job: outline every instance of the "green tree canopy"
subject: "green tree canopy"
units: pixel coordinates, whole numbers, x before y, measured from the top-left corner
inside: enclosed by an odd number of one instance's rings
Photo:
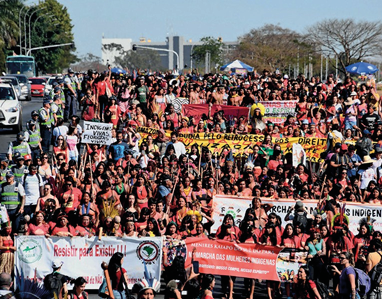
[[[239,38],[239,44],[231,57],[235,59],[239,59],[252,66],[259,71],[266,69],[273,71],[277,69],[283,70],[287,69],[290,65],[296,63],[298,57],[306,57],[314,52],[312,45],[306,42],[305,36],[286,28],[283,28],[277,25],[267,24],[260,28],[250,30],[250,32]]]
[[[207,37],[203,37],[200,41],[204,44],[193,47],[192,56],[196,61],[198,63],[204,64],[205,58],[207,51],[209,51],[211,56],[211,65],[216,64],[222,65],[222,60],[223,44],[221,40],[209,36]]]
[[[143,49],[137,49],[137,51],[130,50],[128,51],[123,51],[121,56],[115,57],[115,63],[123,68],[127,68],[132,69],[136,68],[141,69],[164,70],[161,63],[161,59],[157,51],[153,50]]]
[[[70,17],[66,8],[55,0],[47,0],[39,5],[39,8],[46,7],[34,14],[31,21],[31,35],[32,41],[31,48],[69,43],[74,43],[74,39],[72,31],[73,26]],[[32,56],[34,56],[40,72],[60,72],[71,64],[77,61],[77,57],[73,52],[75,51],[75,47],[71,46],[42,49],[32,51]]]

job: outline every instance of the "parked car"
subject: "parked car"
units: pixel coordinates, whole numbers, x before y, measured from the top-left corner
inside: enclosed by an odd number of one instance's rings
[[[24,100],[31,101],[31,86],[30,82],[26,76],[27,75],[21,74],[11,74],[18,79],[21,89],[21,95],[19,98],[20,100]]]
[[[20,86],[18,78],[14,77],[16,76],[6,75],[8,76],[4,76],[0,77],[0,79],[7,79],[7,82],[11,83],[13,86],[16,92],[18,99],[21,97],[21,86]]]
[[[44,97],[44,89],[46,84],[46,80],[43,78],[37,77],[28,78],[30,79],[28,80],[31,81],[31,85],[32,95],[34,97]]]
[[[19,99],[15,89],[10,79],[6,78],[0,78],[0,127],[12,128],[15,133],[22,131],[22,110],[21,105],[18,99]]]

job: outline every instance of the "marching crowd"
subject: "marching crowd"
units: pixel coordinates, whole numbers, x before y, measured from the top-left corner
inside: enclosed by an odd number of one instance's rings
[[[353,266],[368,273],[375,272],[381,258],[382,233],[373,229],[373,219],[365,219],[360,225],[358,234],[354,235],[348,228],[349,220],[341,207],[345,201],[379,204],[382,198],[380,186],[382,170],[382,112],[380,99],[373,81],[358,85],[348,76],[342,83],[331,75],[323,83],[319,77],[306,78],[301,74],[294,79],[264,70],[262,74],[250,73],[245,76],[218,74],[189,74],[176,77],[168,73],[151,73],[132,75],[112,74],[110,69],[100,74],[92,70],[78,75],[70,69],[63,78],[57,78],[50,95],[44,98],[42,109],[33,111],[24,131],[17,134],[0,166],[2,236],[0,240],[1,259],[0,272],[12,273],[15,249],[13,239],[14,234],[57,236],[115,236],[119,237],[162,236],[166,238],[183,239],[188,237],[213,238],[234,242],[279,246],[308,252],[308,265],[301,268],[296,276],[289,278],[296,283],[285,283],[285,295],[289,298],[325,298],[319,286],[328,285],[331,278],[337,298],[358,298],[364,294],[359,288]],[[188,149],[179,139],[179,134],[198,132],[261,135],[260,142],[251,145],[252,153],[246,158],[234,156],[232,151],[222,150],[217,156],[208,148],[193,144]],[[164,263],[170,298],[213,298],[214,276],[202,275]],[[327,139],[327,150],[321,154],[320,162],[293,167],[291,153],[284,153],[274,139],[284,137],[310,137]],[[214,196],[218,194],[254,197],[241,222],[227,214],[215,235],[209,233],[213,224]],[[81,143],[82,120],[112,124],[112,144],[107,145]],[[288,101],[297,100],[295,113],[288,116],[283,123],[264,122],[264,101]],[[290,222],[283,228],[281,217],[272,211],[272,205],[262,204],[261,198],[293,198],[297,202],[284,219]],[[197,120],[181,113],[182,104],[209,104],[209,113]],[[225,114],[224,109],[212,114],[212,105],[226,105],[249,108],[248,117],[236,118]],[[233,299],[235,277],[225,276],[221,278],[226,298]],[[284,295],[278,282],[266,281],[268,298],[278,298]],[[367,295],[371,298],[382,298],[382,287],[375,281]],[[245,279],[245,297],[254,298],[255,280]],[[306,199],[317,199],[317,207],[312,215],[303,205]],[[143,136],[138,132],[141,127],[156,128],[159,134]],[[188,295],[182,295],[182,289],[187,289]],[[122,287],[113,282],[113,289]]]

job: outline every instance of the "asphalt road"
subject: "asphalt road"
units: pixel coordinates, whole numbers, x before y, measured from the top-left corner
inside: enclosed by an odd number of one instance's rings
[[[31,111],[40,109],[42,106],[42,98],[37,98],[33,97],[31,101],[21,101],[22,107],[22,112],[23,130],[27,129],[26,128],[26,122],[30,119]],[[0,131],[0,153],[6,153],[8,149],[9,142],[13,141],[16,137],[16,134],[12,133],[11,129],[7,129],[1,128]]]

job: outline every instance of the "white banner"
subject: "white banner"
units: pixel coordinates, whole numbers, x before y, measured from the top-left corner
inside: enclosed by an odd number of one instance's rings
[[[297,167],[300,164],[304,164],[302,165],[306,166],[306,154],[301,144],[295,143],[293,143],[292,150],[292,163],[293,167]]]
[[[214,198],[214,211],[213,218],[215,222],[211,229],[211,233],[215,233],[218,228],[222,223],[225,214],[230,213],[234,217],[237,227],[244,218],[246,209],[250,207],[253,197],[248,198],[235,196],[221,195],[216,195]],[[349,218],[350,223],[349,228],[355,235],[358,234],[359,222],[364,217],[370,216],[370,218],[376,220],[373,224],[374,230],[378,231],[382,231],[382,206],[380,205],[346,202],[345,213]],[[289,199],[277,200],[265,198],[261,198],[262,204],[273,204],[272,208],[268,213],[274,212],[282,218],[284,228],[287,223],[284,219],[290,206],[294,206],[296,202],[294,199]],[[314,209],[317,207],[317,200],[305,200],[303,202],[309,214],[313,214]]]
[[[138,281],[144,278],[144,262],[146,265],[149,277],[154,278],[160,281],[162,257],[162,238],[158,237],[146,238],[127,238],[105,237],[100,240],[96,237],[90,238],[81,237],[65,238],[61,237],[29,236],[15,236],[15,245],[17,249],[15,255],[15,273],[23,271],[24,277],[34,278],[36,273],[37,281],[42,281],[45,276],[52,272],[52,261],[56,259],[64,262],[61,273],[72,278],[76,278],[82,276],[88,281],[87,289],[98,289],[104,278],[103,271],[101,267],[102,262],[108,263],[112,255],[117,252],[124,253],[123,267],[126,271],[129,279],[128,283],[130,288]]]
[[[84,121],[84,131],[81,137],[82,144],[83,143],[89,143],[93,144],[110,145],[111,143],[112,136],[111,132],[113,125],[113,124],[100,123],[94,122]]]

